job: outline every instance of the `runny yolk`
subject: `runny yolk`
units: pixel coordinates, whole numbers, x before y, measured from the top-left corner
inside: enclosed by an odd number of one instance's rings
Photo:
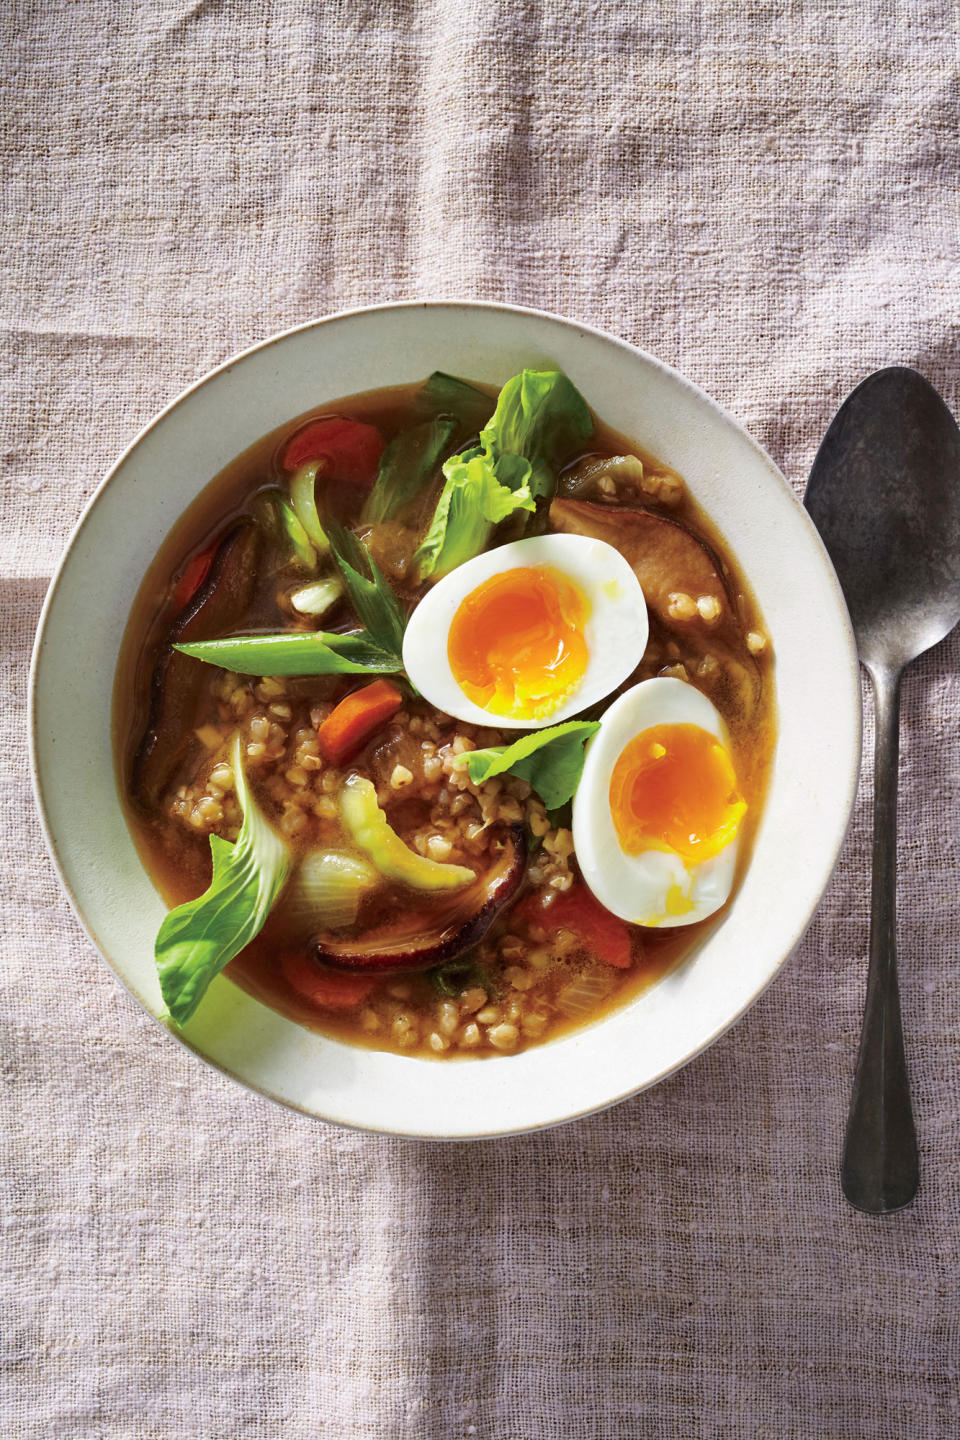
[[[589,612],[588,599],[572,581],[552,567],[518,567],[492,577],[465,596],[454,616],[448,634],[448,659],[454,677],[469,700],[494,714],[519,719],[539,719],[553,712],[579,685],[587,668],[588,652],[584,631]]]
[[[662,724],[641,732],[624,747],[612,771],[609,795],[612,818],[623,849],[632,855],[651,850],[671,851],[688,861],[704,861],[716,855],[734,839],[747,806],[739,792],[731,757],[715,735],[693,724]]]

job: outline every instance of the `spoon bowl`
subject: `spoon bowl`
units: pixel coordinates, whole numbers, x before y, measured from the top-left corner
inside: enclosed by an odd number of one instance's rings
[[[829,550],[853,620],[861,660],[869,667],[902,668],[945,636],[960,619],[960,429],[939,394],[920,374],[906,367],[890,367],[868,376],[848,397],[834,419],[815,458],[804,502]]]

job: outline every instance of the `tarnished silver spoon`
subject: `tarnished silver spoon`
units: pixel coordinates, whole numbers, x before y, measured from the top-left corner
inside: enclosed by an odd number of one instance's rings
[[[946,635],[960,619],[960,430],[940,396],[924,378],[909,368],[895,367],[874,372],[851,393],[836,415],[816,455],[804,501],[831,555],[851,614],[861,660],[873,682],[876,715],[874,829],[870,949],[866,1004],[841,1172],[843,1191],[852,1205],[875,1215],[907,1206],[916,1193],[920,1173],[904,1051],[896,965],[896,843],[900,681],[903,668]]]

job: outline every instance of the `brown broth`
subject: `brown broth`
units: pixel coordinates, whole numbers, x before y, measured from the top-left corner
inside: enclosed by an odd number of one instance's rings
[[[132,797],[130,778],[134,755],[147,722],[151,678],[177,609],[170,596],[190,557],[202,551],[229,521],[248,512],[258,491],[277,483],[276,456],[285,440],[313,417],[332,413],[377,424],[387,438],[420,417],[412,413],[420,384],[390,388],[331,402],[283,425],[251,447],[211,481],[166,537],[136,596],[122,646],[114,690],[114,744],[119,788],[133,835],[146,869],[170,906],[199,895],[209,882],[210,864],[207,834],[191,832],[172,818],[166,806],[146,808]],[[228,966],[228,975],[251,994],[301,1024],[348,1041],[430,1056],[425,1029],[416,1045],[399,1046],[391,1031],[363,1029],[358,1018],[369,1006],[343,1014],[315,1007],[291,986],[276,963],[287,942],[275,914],[257,939]],[[745,716],[722,684],[710,695],[729,727],[739,783],[749,806],[742,829],[737,885],[748,862],[776,739],[770,647],[757,661],[761,698],[752,716]],[[723,917],[723,910],[711,919],[675,929],[633,928],[633,966],[625,972],[601,968],[613,982],[586,1017],[552,1014],[542,1036],[528,1037],[531,1044],[597,1019],[637,994],[698,949]],[[680,503],[663,512],[682,524],[717,555],[741,633],[764,630],[755,601],[717,529],[685,490]],[[418,1015],[437,1009],[437,994],[425,974],[384,977],[371,998],[387,997],[394,1007]],[[246,632],[290,627],[291,617],[277,607],[276,574],[263,576],[242,627]],[[589,455],[637,455],[651,473],[668,476],[675,473],[598,420]],[[285,682],[284,702],[296,707],[318,697],[334,700],[356,685],[355,678],[328,678]],[[588,965],[582,957],[553,957],[537,983],[537,995],[554,996]],[[363,923],[373,924],[404,897],[388,890],[361,910]],[[219,672],[212,672],[195,719],[199,727],[218,710],[210,695]],[[278,811],[269,789],[254,772],[249,778],[259,801],[274,821]],[[411,529],[431,515],[439,488],[438,484],[423,499]],[[480,1047],[474,1050],[445,1049],[443,1056],[497,1053]],[[492,930],[490,940],[510,931],[509,915]],[[667,642],[654,619],[650,644]],[[551,944],[526,938],[529,953]],[[400,595],[411,605],[416,595],[399,584]],[[356,517],[348,502],[340,515],[347,522]],[[647,676],[642,666],[621,688]],[[639,508],[658,508],[640,495]],[[452,734],[465,727],[448,721]],[[196,766],[204,757],[198,752],[190,763]],[[510,990],[501,977],[500,994]]]

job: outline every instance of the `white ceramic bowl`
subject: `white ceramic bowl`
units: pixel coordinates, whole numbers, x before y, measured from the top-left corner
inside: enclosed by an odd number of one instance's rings
[[[439,1138],[480,1137],[519,1132],[572,1119],[625,1098],[679,1068],[724,1032],[763,991],[800,939],[827,883],[844,836],[856,788],[860,743],[860,690],[854,642],[838,583],[814,528],[776,467],[744,430],[699,389],[647,354],[588,327],[513,306],[427,302],[349,312],[280,335],[228,362],[181,396],[143,431],[107,476],[79,522],[46,601],[37,640],[32,687],[32,744],[36,790],[52,855],[80,920],[121,981],[155,1017],[163,1011],[151,948],[164,908],[134,849],[118,799],[111,749],[111,695],[118,652],[132,599],[165,534],[206,483],[258,437],[311,408],[349,393],[420,379],[436,368],[498,384],[525,366],[563,368],[605,420],[678,470],[715,521],[753,586],[773,642],[780,726],[773,775],[749,870],[723,922],[693,957],[629,1005],[575,1034],[512,1057],[438,1062],[351,1047],[296,1027],[220,976],[180,1038],[211,1064],[267,1096],[326,1120],[370,1130]]]

